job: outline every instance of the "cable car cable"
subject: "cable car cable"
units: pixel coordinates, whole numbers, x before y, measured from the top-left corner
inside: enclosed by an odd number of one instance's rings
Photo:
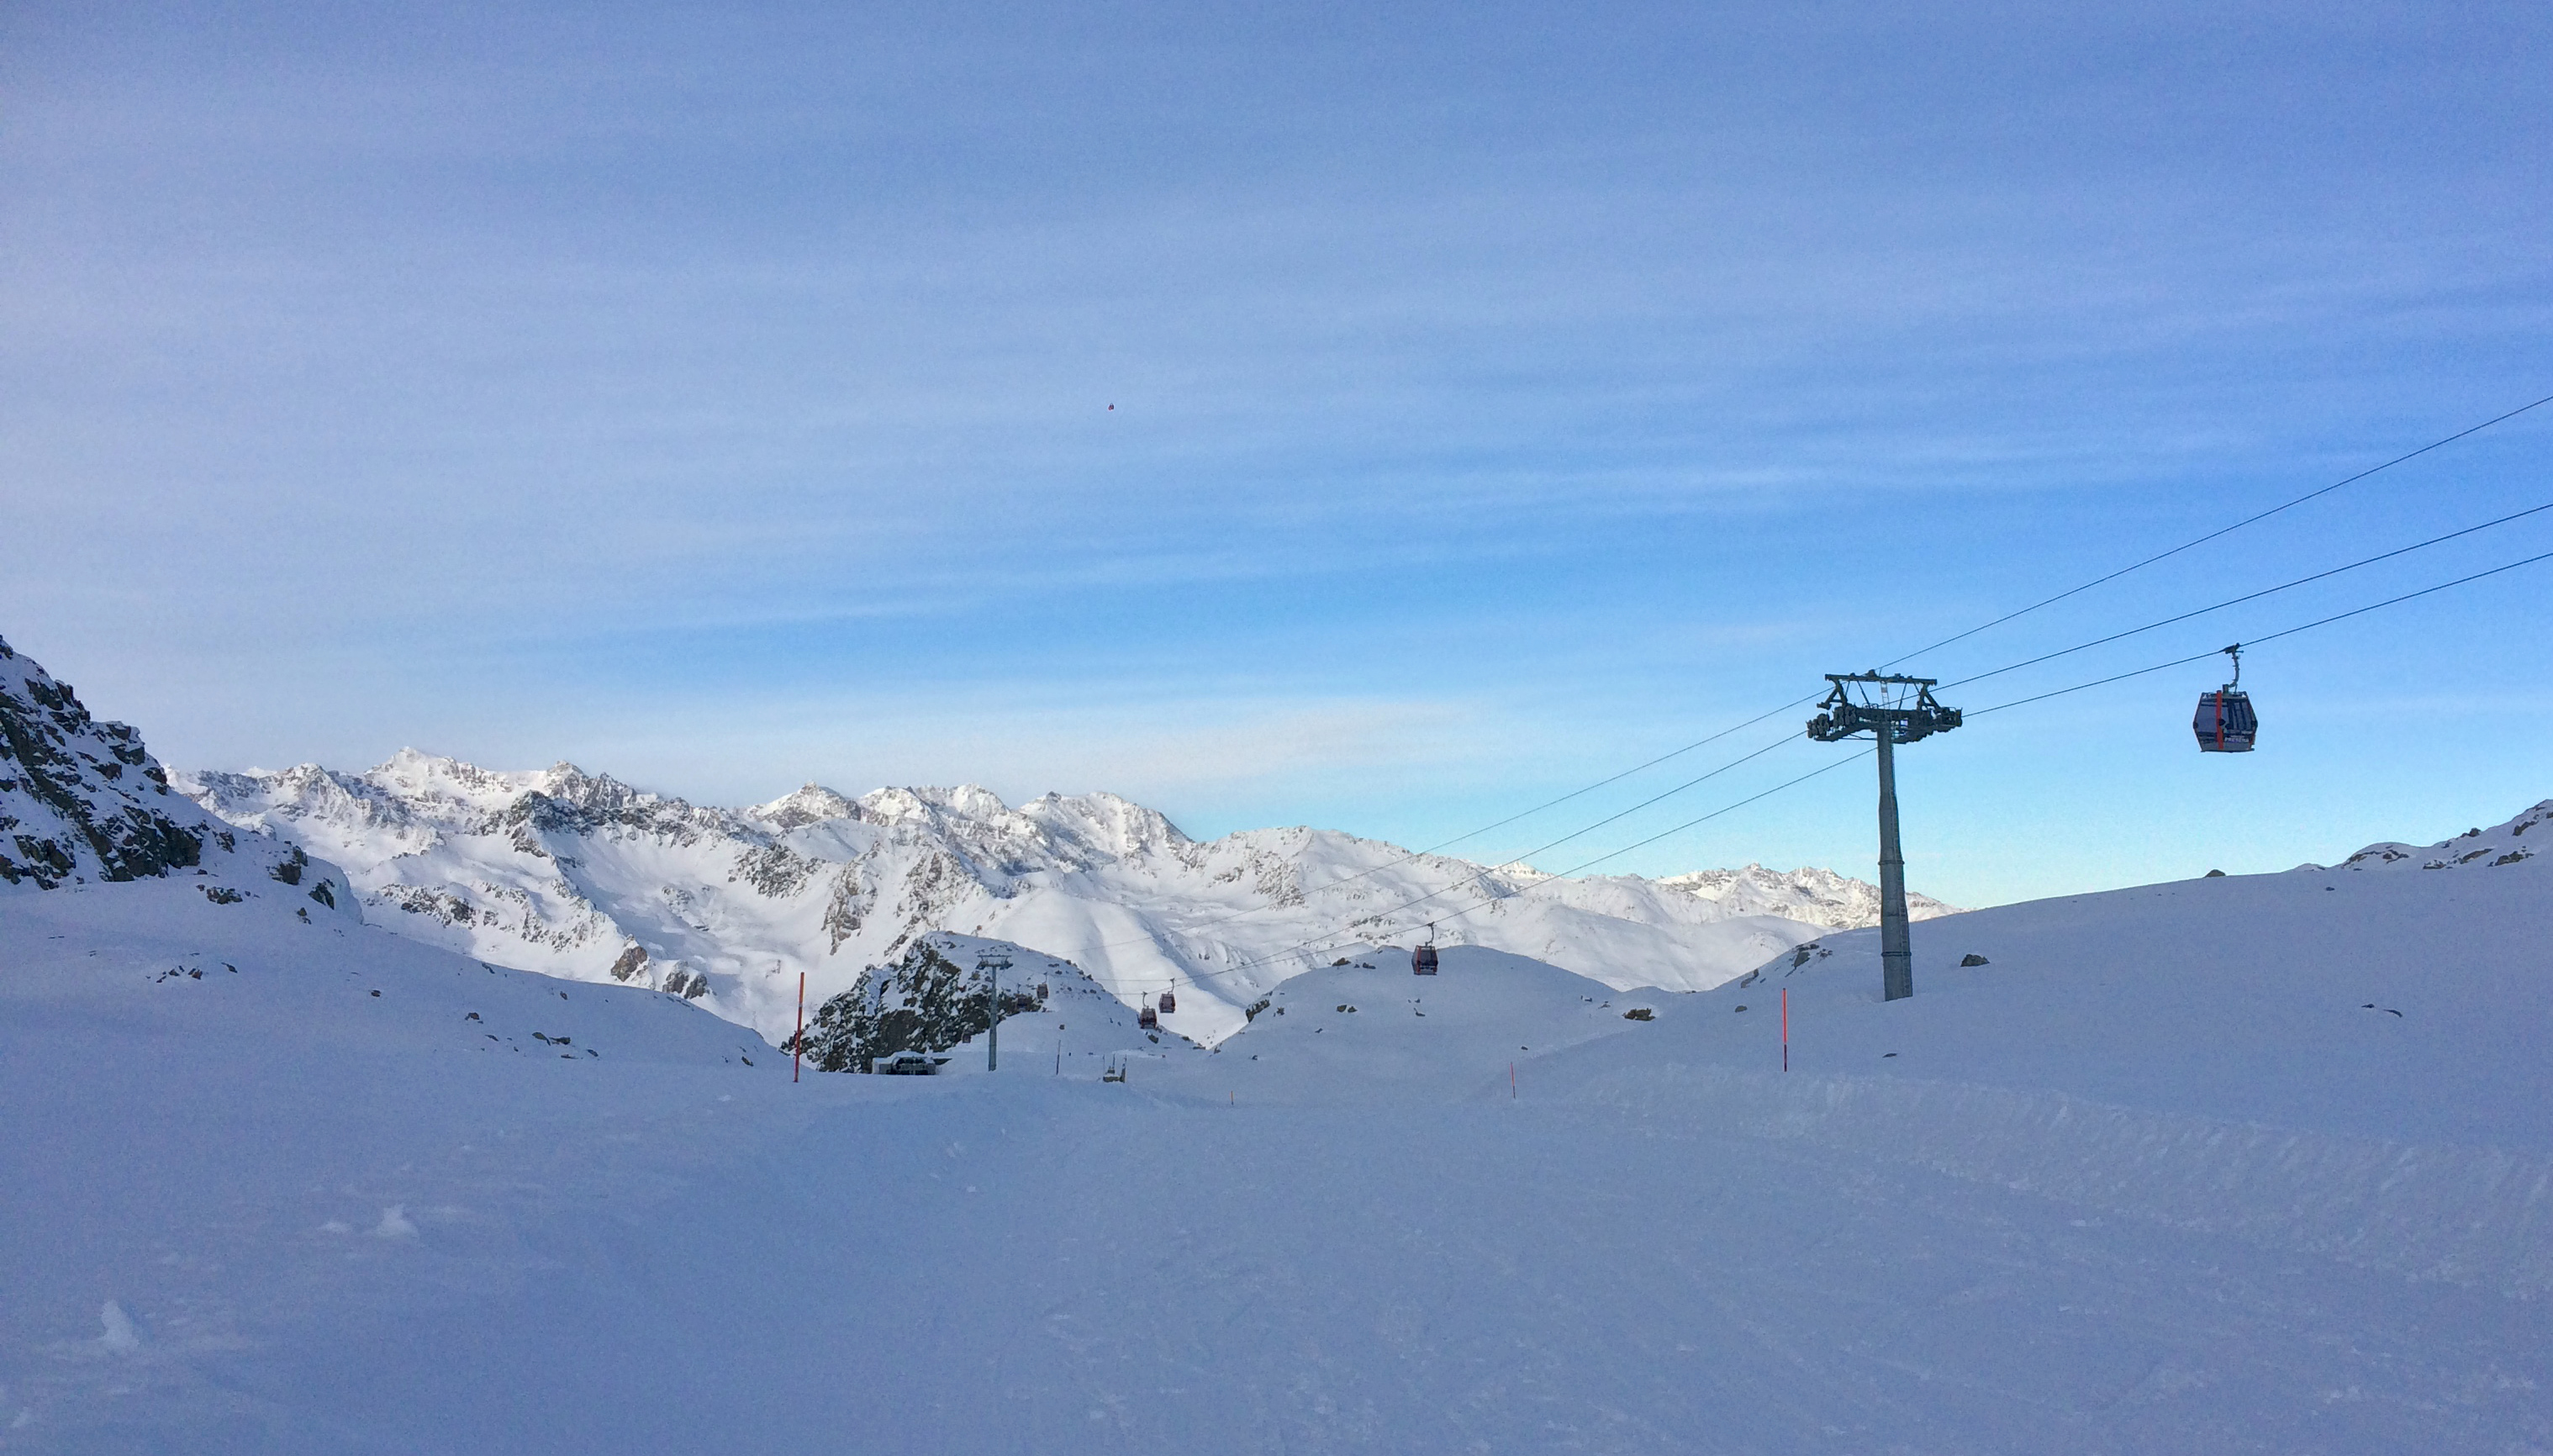
[[[2542,504],[2271,587],[2186,613],[1943,684],[1952,687],[2007,673],[2255,600],[2551,510],[2553,501]],[[1546,843],[1509,857],[1521,861],[1570,841],[1687,790],[1787,743],[1799,741],[1797,734],[1790,734],[1713,770]],[[1761,722],[1769,713],[1749,722]],[[1564,876],[1577,870],[1562,871]]]
[[[2503,573],[2553,559],[2553,552],[2545,552],[2250,639],[2239,644],[2246,649],[2365,615]],[[1561,872],[1555,879],[1575,874],[1593,865],[1649,844],[1803,782],[1827,770],[1870,755],[1875,749],[1864,750],[1719,810]],[[1964,716],[1972,718],[2218,656],[2227,649],[2219,648],[2126,673],[1970,712]]]
[[[1892,659],[1885,665],[1893,666],[1923,655],[1939,648],[1974,635],[2018,618],[2040,609],[2117,579],[2185,551],[2276,515],[2311,501],[2404,463],[2528,412],[2548,403],[2553,403],[2553,393],[2537,399],[2440,438],[2422,446],[2366,469],[2267,509],[2134,563],[2038,602],[1926,646]],[[1427,848],[1406,854],[1399,860],[1391,861],[1391,864],[1402,863],[1424,854],[1432,854],[1452,845],[1514,823],[1611,784],[1664,762],[1771,718],[1778,714],[1791,710],[1815,700],[1820,694],[1812,693],[1804,697],[1774,708],[1747,721],[1676,749],[1629,769],[1517,814],[1496,823],[1440,842]],[[2425,542],[2377,557],[2319,574],[2315,577],[2304,578],[2281,587],[2269,589],[2273,592],[2303,584],[2324,575],[2334,574],[2385,559],[2388,556],[2398,554],[2451,539],[2457,536],[2492,527],[2553,506],[2547,505],[2520,512]],[[2169,620],[2185,619],[2189,616],[2201,615],[2205,612],[2237,604],[2250,598],[2238,598],[2232,602],[2220,604],[2212,608],[2201,609],[2195,613],[2187,614],[2182,617],[2168,619],[2164,622],[2154,623],[2106,638],[2101,641],[2113,640],[2158,626],[2167,624]],[[1715,775],[1707,774],[1686,784],[1675,790],[1670,790],[1663,794],[1623,812],[1626,814],[1654,803],[1663,798],[1699,783]],[[1340,883],[1347,883],[1392,865],[1384,865],[1371,869]],[[1511,860],[1524,858],[1541,850],[1528,850],[1506,857]],[[2027,662],[1994,671],[1998,672],[2008,671],[2031,664]],[[1976,680],[1980,677],[1995,675],[1990,673],[1959,680],[1963,682]],[[1613,821],[1609,819],[1589,828],[1597,828]],[[2084,647],[2101,644],[2097,642],[2083,644]],[[2065,655],[2062,653],[2055,653],[2049,656]],[[1565,842],[1566,839],[1552,842]],[[2033,661],[2048,660],[2042,657]],[[2078,647],[2066,650],[2082,650]],[[2257,595],[2269,595],[2265,592]]]
[[[1639,803],[1543,844],[1509,857],[1508,863],[1525,859],[1570,841],[1687,790],[1774,750],[1803,740],[1798,732],[1791,732],[1743,755]]]
[[[2238,645],[2248,650],[2258,645],[2340,621],[2536,563],[2553,560],[2553,552],[2546,552],[2258,637],[2247,639]],[[1974,718],[2219,656],[2225,649],[2220,648],[1969,712],[1964,716]]]
[[[1521,898],[1544,884],[1566,881],[1570,876],[1691,829],[1865,757],[1876,749],[1864,749],[1669,829],[1585,861],[1508,894],[1488,896],[1472,904],[1440,913],[1438,923],[1464,917],[1491,904]],[[2552,559],[2553,552],[2545,552],[2246,640],[2246,648],[2307,631]],[[2224,651],[2219,648],[1968,712],[1971,719],[2212,658]],[[1189,973],[1193,979],[1221,978],[1329,944],[1334,949],[1335,935],[1317,937],[1211,971]],[[1359,920],[1371,921],[1393,915],[1482,877],[1478,875]]]
[[[2551,393],[2232,523],[1980,624],[1889,660],[1892,667],[2012,620],[2266,519],[2553,402]],[[1815,700],[1821,694],[1814,692],[1651,759],[1501,820],[1378,864],[1324,887],[1335,889],[1430,855],[1585,796]],[[1957,681],[1971,682],[2141,632],[2490,527],[2549,508],[2541,506],[2528,510],[2178,616]],[[1543,851],[1690,788],[1775,747],[1778,743],[1762,748],[1552,842],[1507,857],[1510,862]],[[1265,905],[1248,907],[1182,932],[1190,935],[1277,907]],[[1101,951],[1137,944],[1160,944],[1158,934],[1101,943],[1087,949]]]
[[[1679,793],[1722,772],[1770,752],[1777,748],[1803,740],[1798,734],[1792,733],[1756,749],[1696,779],[1668,791],[1614,815],[1579,830],[1543,845],[1514,857],[1519,860],[1535,853],[1539,853],[1599,829],[1642,808],[1648,807],[1674,794]],[[1393,915],[1459,889],[1462,885],[1480,880],[1484,876],[1476,874],[1453,882],[1436,890],[1431,891],[1384,911],[1375,913],[1377,917]],[[1564,878],[1577,872],[1587,866],[1581,865],[1558,873],[1548,878]],[[1623,849],[1602,856],[1595,860],[1588,861],[1589,864],[1598,863],[1629,850]],[[1709,816],[1705,816],[1705,820],[1716,817],[1720,813],[1729,812],[1726,808]],[[1753,800],[1742,800],[1736,805],[1728,806],[1731,810]],[[1532,886],[1527,886],[1524,890],[1517,891],[1516,894],[1529,893]],[[1493,899],[1511,898],[1513,896],[1494,896]],[[1815,777],[1814,773],[1802,777]],[[1767,794],[1778,790],[1766,790]],[[1536,884],[1548,882],[1547,880],[1536,882]],[[1693,822],[1697,824],[1705,821],[1698,820]],[[1642,844],[1651,841],[1643,840]],[[1788,784],[1776,787],[1787,787]]]
[[[2079,585],[1973,627],[1888,660],[1883,666],[1893,667],[1942,647],[2001,625],[2049,606],[2120,578],[2173,556],[2283,512],[2296,506],[2414,459],[2528,412],[2548,403],[2553,403],[2553,393],[2537,399],[2433,441],[2420,447],[2356,473],[2333,483],[2292,499],[2279,504],[2210,532]],[[1500,820],[1416,850],[1405,850],[1397,857],[1370,867],[1326,887],[1333,889],[1365,879],[1382,872],[1429,855],[1436,854],[1455,845],[1521,821],[1584,796],[1664,763],[1774,717],[1780,713],[1787,712],[1814,701],[1820,696],[1822,690],[1773,708],[1741,723],[1737,724],[1610,776]],[[1276,907],[1263,905],[1248,907],[1234,912],[1224,918],[1188,928],[1187,934],[1210,929]],[[1158,944],[1159,936],[1150,935],[1109,942],[1104,942],[1090,948],[1090,950],[1105,950],[1137,944]],[[1735,766],[1733,763],[1690,781],[1686,784],[1623,812],[1626,814],[1654,803],[1663,798],[1704,781],[1728,767]],[[2103,640],[2112,640],[2169,622],[2153,623],[2148,627],[2135,629]],[[1524,858],[1540,849],[1523,851],[1506,857],[1509,861]],[[1963,682],[1976,681],[1979,677],[1995,675],[1990,673],[1959,680]],[[2021,663],[2009,668],[1997,669],[1998,673],[2031,664]],[[1605,823],[1611,823],[1611,818],[1590,827],[1590,829],[1601,827]],[[2217,609],[2209,608],[2186,616],[2193,616]],[[2314,578],[2307,578],[2287,585],[2299,585]],[[2086,647],[2100,644],[2095,642],[2082,644]],[[2236,605],[2227,602],[2218,607]],[[2419,549],[2416,547],[2407,547],[2403,550]],[[2049,656],[2065,655],[2062,653],[2055,653]],[[2452,537],[2442,537],[2438,540],[2450,539]],[[2371,558],[2370,562],[2384,558]],[[2498,524],[2502,522],[2489,522],[2488,524]],[[2421,544],[2435,544],[2435,542],[2426,542]],[[2275,588],[2271,591],[2280,590],[2284,588]],[[1565,842],[1565,839],[1554,843]],[[2355,563],[2361,565],[2370,563]],[[1546,844],[1544,848],[1552,847]],[[2533,512],[2519,512],[2524,514]],[[2082,649],[2076,648],[2067,651]],[[2339,568],[2345,570],[2352,568]],[[2044,658],[2035,660],[2048,660]]]
[[[1565,881],[1567,877],[1721,816],[1871,755],[1876,749],[1864,749],[1753,794],[1654,836],[1595,857],[1508,894],[1494,894],[1441,916],[1439,921],[1459,918],[1487,905],[1520,898],[1545,884]],[[1238,962],[1218,970],[1190,973],[1193,979],[1227,976],[1270,963],[1309,950],[1336,948],[1336,933],[1311,938]],[[1460,887],[1466,880],[1359,919],[1368,922],[1393,915]]]
[[[1730,735],[1780,714],[1812,702],[1820,694],[1812,693],[1628,769],[1495,823],[1443,841],[1417,853],[1431,853],[1504,827],[1585,795]]]
[[[1510,862],[1523,859],[1533,854],[1540,853],[1593,832],[1640,810],[1683,792],[1729,770],[1784,746],[1804,740],[1797,733],[1786,733],[1783,737],[1776,739],[1717,767],[1695,778],[1609,817],[1584,827],[1558,839],[1510,857]],[[1376,916],[1388,916],[1445,894],[1453,893],[1464,885],[1479,880],[1494,867],[1480,865],[1479,872],[1453,881],[1439,888],[1382,912],[1377,912]],[[1416,858],[1433,851],[1406,851],[1398,858],[1367,869],[1322,887],[1326,889],[1335,889]],[[1246,915],[1276,908],[1273,903],[1249,908],[1217,921],[1208,922],[1203,925],[1184,929],[1180,934],[1191,934],[1229,923]],[[1130,944],[1159,944],[1160,936],[1155,935],[1112,942],[1103,942],[1089,950],[1103,950]],[[1771,711],[1735,728],[1743,728],[1759,722],[1775,713],[1783,712],[1811,701],[1818,695],[1812,694],[1794,703]],[[1731,728],[1714,736],[1723,736],[1737,728]],[[1260,961],[1243,962],[1244,965],[1260,963]],[[1147,978],[1142,984],[1149,984],[1153,978]],[[1576,873],[1573,869],[1562,874]],[[1215,972],[1212,974],[1221,974],[1229,972]]]
[[[2279,584],[2199,609],[1939,685],[1944,690],[1983,680],[2185,620],[2230,607],[2259,599],[2553,509],[2552,502],[2508,515]]]
[[[1610,785],[1815,700],[1820,694],[1812,693],[1643,763],[1488,826],[1420,849],[1401,851],[1400,855],[1321,887],[1333,890],[1440,851],[1445,848],[1514,823]],[[1796,739],[1795,733],[1720,766],[1673,789],[1549,843],[1506,857],[1509,862],[1540,852],[1694,786]],[[1181,934],[1193,934],[1271,909],[1274,905],[1250,906],[1217,920],[1186,928]],[[1159,943],[1157,935],[1099,943],[1088,950],[1105,950],[1128,945]]]
[[[1566,879],[1596,865],[1668,838],[1782,791],[1868,754],[1869,750],[1841,759],[1715,811],[1566,869],[1509,894],[1490,896],[1469,906],[1449,912],[1442,919],[1458,919],[1491,903],[1517,898],[1530,893],[1540,885]],[[2248,647],[2276,640],[2381,610],[2540,562],[2553,559],[2553,552],[2546,552],[2387,599],[2247,640],[2243,645]],[[2225,650],[2220,648],[2194,654],[2123,673],[2113,675],[2046,693],[2034,695],[1982,709],[1970,711],[1966,716],[1972,718],[2044,701],[2051,699],[2215,657]],[[1641,807],[1645,807],[1727,769],[1760,756],[1783,743],[1797,740],[1788,736],[1759,748],[1688,784],[1654,797],[1641,805],[1614,815],[1543,846],[1547,848],[1613,822]],[[1283,949],[1242,961],[1218,971],[1202,972],[1190,972],[1191,976],[1198,979],[1230,975],[1312,948],[1332,939],[1328,936],[1314,938]],[[1480,881],[1488,871],[1484,869],[1482,873],[1467,877],[1380,912],[1360,917],[1361,921],[1379,920],[1398,913],[1455,891],[1465,884]],[[2501,523],[2553,507],[2553,502],[2548,504],[2483,524],[2412,546],[2407,546],[2352,565],[2362,565],[2381,560],[2460,535],[2468,534]],[[2353,568],[2342,567],[2285,585],[2292,586]],[[2242,598],[2234,599],[2237,603],[2268,595],[2282,588],[2271,589]],[[2201,614],[2193,613],[2151,625],[2162,625]],[[1960,681],[1972,681],[2012,669],[2006,668]],[[2015,667],[2032,665],[2028,662],[2014,665]],[[2116,636],[2100,640],[2116,640]],[[2031,662],[2048,660],[2043,657]],[[2065,655],[2057,652],[2049,656]],[[2117,636],[2129,635],[2134,633],[2122,633]],[[2095,642],[2083,645],[2099,645]]]
[[[2119,569],[1894,659],[1884,665],[1892,667],[2012,620],[2276,515],[2537,408],[2553,401],[2553,393],[2542,397],[2321,488]]]

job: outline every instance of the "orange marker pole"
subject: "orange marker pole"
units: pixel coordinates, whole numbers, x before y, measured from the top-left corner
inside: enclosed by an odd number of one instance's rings
[[[799,1080],[799,1064],[803,1049],[804,1017],[804,1000],[806,973],[802,970],[799,980],[797,1017],[798,1032],[793,1041],[793,1084]]]
[[[1516,1087],[1516,1080],[1515,1065],[1511,1062],[1510,1066],[1511,1092],[1511,1100],[1517,1096]]]
[[[1781,1029],[1782,1069],[1787,1072],[1789,1068],[1788,1042],[1788,1001],[1787,986],[1780,991],[1781,1005],[1780,1017]]]

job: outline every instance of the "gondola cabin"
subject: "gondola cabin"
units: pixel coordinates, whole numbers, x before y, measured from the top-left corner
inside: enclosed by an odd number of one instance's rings
[[[1170,1014],[1176,1012],[1176,1001],[1174,992],[1165,991],[1160,997],[1158,1003],[1158,1011],[1162,1014]]]
[[[1158,1013],[1152,1005],[1146,1004],[1139,1008],[1138,1019],[1139,1029],[1156,1029],[1159,1025]]]
[[[2238,644],[2223,650],[2234,658],[2234,678],[2216,691],[2200,694],[2192,727],[2201,752],[2250,752],[2255,748],[2258,721],[2248,695],[2239,688],[2240,661]]]
[[[2257,731],[2257,717],[2246,693],[2229,688],[2200,695],[2193,726],[2200,749],[2209,752],[2253,752]]]
[[[1438,971],[1438,958],[1437,950],[1432,944],[1418,946],[1412,952],[1412,969],[1414,975],[1436,975]]]

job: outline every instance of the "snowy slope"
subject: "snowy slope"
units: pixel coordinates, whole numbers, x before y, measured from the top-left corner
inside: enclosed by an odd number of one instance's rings
[[[547,1062],[754,1066],[766,1071],[788,1060],[748,1034],[676,998],[638,989],[589,986],[475,961],[340,916],[301,917],[290,902],[270,897],[219,903],[180,880],[68,888],[52,895],[13,898],[0,913],[10,1018],[20,1032],[53,1020],[104,1015],[175,1055],[258,1057],[278,1049],[321,1047],[359,1062],[403,1056]]]
[[[1508,1065],[1643,1028],[1627,1024],[1625,1012],[1663,1006],[1677,997],[1651,988],[1625,992],[1551,965],[1485,948],[1459,947],[1442,951],[1439,975],[1414,976],[1405,955],[1375,953],[1303,973],[1276,987],[1250,1026],[1215,1049],[1216,1063],[1184,1062],[1164,1071],[1173,1086],[1207,1093],[1219,1088],[1253,1103],[1369,1105],[1378,1095],[1447,1101],[1508,1091]]]
[[[2553,863],[2531,860],[2465,875],[2354,874],[2342,869],[2213,877],[2001,907],[1932,921],[1914,931],[1916,996],[1882,1003],[1876,931],[1842,932],[1803,946],[1710,995],[1683,1001],[1677,1014],[1720,1024],[1707,1043],[1716,1055],[1760,1066],[1779,1057],[1775,1031],[1763,1015],[1790,989],[1794,1065],[2054,1089],[2107,1103],[2432,1143],[2486,1144],[2553,1155],[2553,1113],[2543,1056],[2553,1030]]]
[[[854,800],[814,785],[749,811],[694,807],[568,766],[503,774],[408,750],[361,776],[306,765],[275,774],[181,774],[179,785],[233,825],[280,835],[347,867],[377,921],[435,945],[553,974],[670,988],[776,1039],[790,1030],[798,972],[821,1002],[933,930],[996,938],[1075,962],[1130,1005],[1166,989],[1178,993],[1182,1033],[1209,1043],[1245,1024],[1242,1008],[1286,977],[1377,942],[1415,943],[1435,917],[1440,940],[1522,953],[1613,983],[1708,987],[1818,932],[1817,927],[1629,876],[1563,881],[1303,828],[1252,831],[1199,844],[1155,812],[1112,795],[1046,796],[1013,809],[983,789],[881,789]]]
[[[131,726],[95,720],[72,689],[0,639],[0,892],[181,874],[228,893],[294,893],[326,910],[338,909],[345,883],[343,873],[268,837],[242,834],[170,789],[167,776]]]
[[[2306,873],[2196,881],[1981,911],[1917,927],[1917,996],[1882,1004],[1870,934],[1843,932],[1709,994],[1627,992],[1485,948],[1453,947],[1433,979],[1374,953],[1282,983],[1246,1031],[1107,1083],[1042,1046],[1043,1023],[1006,1022],[999,1075],[789,1077],[782,1064],[680,997],[502,973],[361,926],[304,924],[274,900],[220,906],[160,880],[0,898],[0,1451],[382,1452],[1041,1451],[2477,1452],[2553,1447],[2553,1137],[2542,1051],[2553,1038],[2542,860],[2460,874]],[[1788,987],[1795,1071],[1779,1070],[1778,992]],[[948,941],[955,958],[1026,952]]]
[[[1915,931],[1916,996],[1882,1002],[1876,932],[1856,930],[1805,945],[1716,992],[1667,1003],[1643,1064],[1589,1064],[1572,1072],[1582,1086],[1644,1105],[1660,1097],[1705,1096],[1768,1131],[2045,1193],[2115,1214],[2220,1231],[2420,1277],[2457,1280],[2527,1298],[2553,1293],[2553,866],[2531,858],[2474,875],[2355,875],[2346,868],[2194,880],[1989,909],[1938,920]],[[1778,1072],[1786,991],[1792,1072]]]

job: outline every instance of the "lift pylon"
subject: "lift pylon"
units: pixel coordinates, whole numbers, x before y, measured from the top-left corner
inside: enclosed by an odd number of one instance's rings
[[[1931,695],[1939,680],[1881,674],[1875,670],[1856,674],[1827,674],[1832,689],[1821,703],[1822,714],[1807,725],[1808,735],[1820,741],[1840,741],[1869,731],[1878,744],[1881,929],[1884,1000],[1900,999],[1912,996],[1911,946],[1894,777],[1894,747],[1960,727],[1961,712],[1941,706]]]

